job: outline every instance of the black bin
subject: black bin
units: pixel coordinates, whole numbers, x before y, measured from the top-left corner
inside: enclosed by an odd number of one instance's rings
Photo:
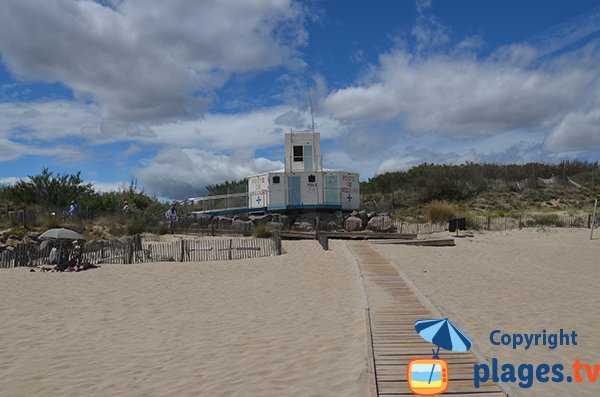
[[[466,230],[466,218],[453,218],[449,219],[449,232],[454,232],[458,229],[459,230]]]

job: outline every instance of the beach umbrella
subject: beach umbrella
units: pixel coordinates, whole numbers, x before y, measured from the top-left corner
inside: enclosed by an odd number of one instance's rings
[[[63,228],[53,228],[55,229],[50,229],[40,235],[37,239],[44,240],[56,240],[60,242],[59,247],[59,259],[62,255],[63,249],[63,241],[85,241],[86,239],[78,233],[72,230]]]
[[[37,238],[42,240],[46,239],[65,240],[87,240],[78,233],[72,230],[63,228],[53,228],[55,229],[50,229],[45,232]]]
[[[445,319],[439,319],[417,320],[415,323],[415,329],[420,336],[424,339],[438,347],[438,353],[440,348],[451,351],[458,352],[465,352],[469,350],[472,345],[471,340],[461,331],[449,321],[446,317]]]
[[[442,319],[437,319],[417,320],[415,323],[415,329],[422,338],[437,346],[437,351],[433,350],[433,358],[439,358],[438,355],[440,348],[455,352],[465,352],[469,350],[472,345],[472,341],[446,318]],[[434,364],[429,379],[430,383],[434,370],[435,366]]]

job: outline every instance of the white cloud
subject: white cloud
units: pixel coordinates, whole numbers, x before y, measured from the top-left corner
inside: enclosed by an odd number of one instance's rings
[[[114,2],[110,8],[92,1],[51,0],[39,1],[8,0],[0,3],[0,52],[5,63],[16,77],[24,79],[62,82],[83,98],[92,98],[110,119],[123,121],[156,120],[200,114],[205,107],[213,89],[222,86],[231,73],[262,70],[279,65],[286,65],[292,68],[302,65],[296,49],[307,41],[302,8],[291,0],[258,0],[242,2],[231,0],[196,1],[192,0],[153,1],[129,0]]]
[[[36,141],[51,142],[61,139],[82,138],[93,144],[102,144],[123,141],[138,142],[131,144],[127,151],[128,156],[139,152],[140,144],[147,144],[183,147],[198,147],[209,150],[235,150],[249,146],[256,149],[279,145],[283,142],[282,134],[292,129],[301,130],[310,128],[310,113],[305,109],[298,109],[288,106],[277,106],[255,109],[249,112],[228,114],[208,114],[201,119],[152,124],[143,123],[106,122],[99,113],[97,105],[63,101],[49,101],[47,102],[32,102],[0,103],[0,138],[18,138],[25,141]],[[317,129],[321,131],[324,138],[332,138],[339,135],[344,129],[342,124],[327,115],[316,115],[315,122]]]
[[[119,192],[123,191],[128,190],[130,184],[124,181],[108,182],[104,182],[91,180],[93,181],[88,182],[93,185],[93,189],[97,192],[101,193],[112,192]]]
[[[102,123],[98,106],[66,101],[41,101],[39,102],[10,102],[0,103],[0,137],[18,137],[25,140],[34,139],[50,142],[67,137],[86,137],[89,129],[98,128]],[[106,136],[99,135],[98,139],[107,139]]]
[[[4,178],[0,178],[0,187],[4,186],[8,186],[16,184],[19,181],[23,179],[24,178],[12,177],[2,177]]]
[[[140,152],[142,150],[140,146],[134,144],[130,144],[128,148],[125,152],[124,154],[127,156],[131,156],[136,154]]]
[[[165,148],[154,159],[147,161],[142,168],[135,170],[134,174],[142,184],[147,192],[165,197],[181,199],[198,196],[206,192],[205,186],[227,180],[239,180],[254,174],[283,168],[283,163],[279,161],[274,161],[264,158],[255,158],[252,150],[239,151],[230,155],[218,154],[203,150],[193,149]]]
[[[483,58],[475,52],[485,44],[482,37],[469,37],[453,45],[449,41],[451,32],[430,14],[431,1],[417,1],[417,22],[412,30],[413,42],[409,44],[399,37],[396,47],[380,55],[378,64],[371,66],[349,86],[329,93],[321,101],[321,107],[344,125],[346,141],[340,148],[361,165],[361,169],[377,173],[395,169],[403,169],[424,161],[445,162],[468,161],[553,161],[556,152],[593,150],[600,147],[600,132],[597,112],[600,107],[600,43],[590,35],[600,32],[600,11],[596,10],[557,27],[527,42],[513,43],[496,49],[488,56]]]
[[[0,163],[7,162],[18,159],[26,155],[32,155],[51,156],[56,158],[61,161],[66,162],[78,161],[86,157],[85,155],[79,148],[72,145],[58,145],[54,146],[40,145],[27,145],[6,139],[0,137]]]
[[[567,115],[555,129],[545,142],[545,148],[554,152],[559,152],[582,151],[596,149],[600,149],[600,108],[588,113],[574,113]]]
[[[568,114],[582,107],[587,108],[600,105],[600,70],[596,66],[600,57],[598,53],[585,48],[548,61],[536,68],[518,66],[529,55],[523,55],[528,51],[514,47],[501,56],[496,53],[488,60],[442,55],[435,55],[424,57],[414,56],[401,49],[382,55],[375,79],[365,84],[359,84],[333,92],[323,100],[323,107],[340,120],[398,121],[406,131],[416,134],[433,132],[459,137],[471,137],[495,134],[511,130],[548,129],[556,125]]]

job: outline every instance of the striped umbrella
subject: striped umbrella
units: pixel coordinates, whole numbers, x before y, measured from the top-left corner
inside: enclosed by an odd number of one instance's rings
[[[437,352],[433,352],[436,359],[440,348],[451,351],[458,352],[465,352],[469,350],[472,345],[472,341],[461,331],[456,327],[446,318],[444,319],[439,319],[417,320],[415,323],[415,328],[418,334],[424,339],[438,347]]]
[[[444,319],[439,319],[417,320],[415,323],[415,328],[418,334],[424,339],[437,346],[437,351],[432,349],[434,359],[438,358],[440,347],[450,351],[459,352],[465,352],[469,350],[472,345],[472,341],[461,331],[456,327],[446,318]],[[432,377],[435,367],[433,364],[428,383],[431,382]]]

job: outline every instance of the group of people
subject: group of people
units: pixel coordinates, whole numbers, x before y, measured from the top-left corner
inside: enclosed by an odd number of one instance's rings
[[[75,218],[78,216],[79,212],[79,207],[76,201],[72,200],[69,207],[68,212],[70,218]],[[122,213],[125,215],[129,215],[130,213],[130,209],[128,201],[126,200],[122,209]]]
[[[48,265],[41,266],[40,271],[65,272],[63,271],[72,272],[77,272],[86,270],[99,267],[90,263],[81,261],[81,248],[78,244],[71,247],[63,247],[61,244],[60,249],[52,246],[48,259]]]
[[[169,209],[165,214],[165,218],[171,225],[178,220],[177,209],[174,202]],[[79,206],[73,199],[68,209],[69,217],[74,219],[78,216],[79,210]],[[122,208],[122,214],[128,217],[131,213],[129,204],[126,199]]]

